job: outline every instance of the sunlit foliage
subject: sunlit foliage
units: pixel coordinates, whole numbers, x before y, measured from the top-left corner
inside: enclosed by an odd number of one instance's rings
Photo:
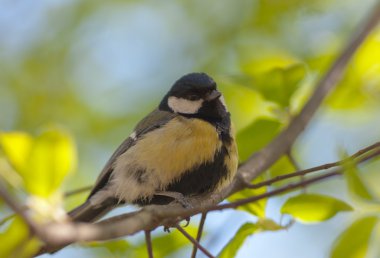
[[[42,222],[65,219],[63,207],[70,208],[81,202],[81,198],[63,199],[64,191],[91,184],[113,150],[131,131],[136,122],[157,105],[164,93],[179,76],[192,71],[204,71],[214,77],[224,95],[235,125],[241,163],[263,147],[285,127],[306,101],[318,79],[327,69],[375,1],[371,0],[301,1],[297,0],[189,1],[87,1],[1,1],[0,9],[0,179],[5,181],[10,192],[30,206],[36,220]],[[351,216],[353,222],[337,239],[331,250],[331,257],[365,257],[379,236],[374,233],[379,220],[379,193],[370,182],[380,182],[378,163],[358,169],[356,164],[345,163],[346,187],[339,186],[340,192],[349,192],[352,199],[335,195],[317,188],[285,197],[285,205],[276,203],[276,217],[268,218],[268,201],[264,200],[240,207],[248,215],[233,238],[226,227],[216,234],[227,235],[217,243],[209,243],[222,258],[236,255],[248,236],[285,228],[277,219],[283,212],[302,222],[322,222],[335,216],[339,219]],[[363,44],[351,62],[342,81],[321,108],[320,117],[308,130],[317,130],[319,120],[335,123],[331,128],[339,132],[363,126],[366,131],[350,141],[356,146],[380,139],[378,113],[380,106],[380,29],[376,30]],[[37,249],[37,239],[29,239],[27,229],[19,217],[0,225],[0,257],[28,257]],[[145,255],[144,242],[137,236],[133,241],[125,240],[87,245],[91,257],[101,248],[106,258],[111,253],[116,257]],[[191,245],[176,232],[169,235],[154,235],[153,245],[167,247],[155,250],[155,257],[174,257]],[[311,165],[302,159],[313,161],[326,151],[325,146],[304,146],[306,139],[301,139],[293,150],[302,165]],[[283,157],[255,182],[296,170],[287,158]],[[244,190],[231,197],[230,201],[265,192],[267,188],[256,190]],[[10,210],[0,201],[0,218],[10,215]],[[342,140],[337,142],[334,151],[351,145]],[[303,151],[308,148],[313,150],[311,157],[305,157]],[[317,134],[322,140],[327,132]]]

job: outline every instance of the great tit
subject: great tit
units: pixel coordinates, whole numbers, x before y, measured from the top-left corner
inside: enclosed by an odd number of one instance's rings
[[[175,193],[185,197],[197,196],[209,193],[217,192],[230,183],[237,170],[238,162],[237,149],[231,125],[230,114],[227,110],[222,94],[217,90],[217,86],[213,79],[204,73],[190,73],[177,80],[162,100],[157,108],[137,124],[133,132],[116,150],[104,167],[85,203],[70,212],[69,216],[75,221],[88,222],[95,221],[112,209],[121,204],[135,204],[139,205],[158,204],[165,204],[171,202]]]

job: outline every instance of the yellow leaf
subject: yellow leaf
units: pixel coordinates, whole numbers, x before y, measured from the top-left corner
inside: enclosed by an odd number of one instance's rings
[[[0,140],[1,146],[8,160],[13,167],[19,172],[24,171],[28,157],[33,143],[33,139],[29,134],[22,132],[10,132],[8,133],[0,133]]]
[[[32,257],[39,248],[39,241],[35,238],[30,238],[30,236],[28,228],[21,218],[16,217],[5,231],[0,234],[0,241],[1,245],[0,252],[0,257],[15,258],[23,258]]]
[[[48,196],[58,189],[65,177],[75,168],[76,162],[76,151],[73,140],[71,139],[70,135],[62,130],[56,129],[51,129],[45,131],[36,138],[28,160],[28,168],[24,176],[26,183],[26,187],[30,193],[39,196],[44,197]]]

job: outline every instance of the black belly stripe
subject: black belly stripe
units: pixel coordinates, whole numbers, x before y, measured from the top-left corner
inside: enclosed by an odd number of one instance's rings
[[[221,180],[227,179],[229,171],[225,165],[224,160],[226,155],[229,155],[226,147],[224,145],[216,154],[214,158],[213,162],[205,163],[194,169],[186,172],[179,180],[172,183],[164,190],[166,191],[177,192],[181,193],[186,196],[198,195],[211,192],[215,189]],[[135,203],[140,205],[157,204],[166,204],[172,201],[173,199],[169,197],[161,196],[155,196],[151,199],[140,199],[135,201]]]

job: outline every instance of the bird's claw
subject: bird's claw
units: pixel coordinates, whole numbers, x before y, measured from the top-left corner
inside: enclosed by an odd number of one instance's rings
[[[177,222],[171,221],[173,222],[169,222],[166,224],[164,224],[163,228],[164,232],[170,233],[171,232],[170,230],[171,228],[175,228],[180,226],[178,223],[178,220]],[[187,227],[190,223],[190,217],[188,217],[184,219],[186,221],[185,225],[181,226],[184,227]]]

